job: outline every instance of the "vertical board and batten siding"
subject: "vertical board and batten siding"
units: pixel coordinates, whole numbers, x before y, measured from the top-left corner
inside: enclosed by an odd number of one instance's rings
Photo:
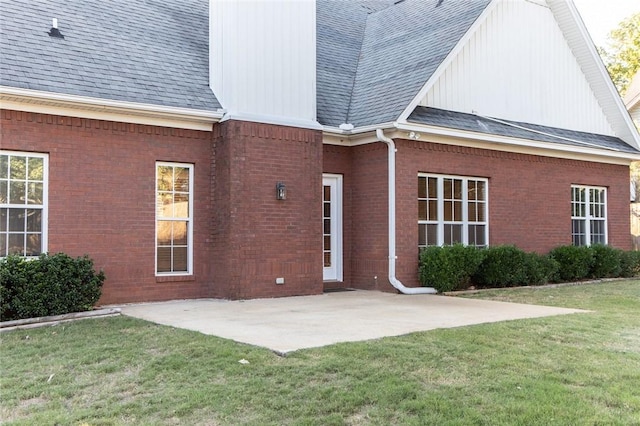
[[[316,18],[315,1],[270,1],[266,2],[210,0],[210,85],[224,108],[231,114],[278,117],[285,119],[316,121]]]
[[[434,84],[420,104],[426,106],[518,121],[601,134],[614,135],[613,130],[549,8],[538,3],[521,1],[502,1],[495,8]]]

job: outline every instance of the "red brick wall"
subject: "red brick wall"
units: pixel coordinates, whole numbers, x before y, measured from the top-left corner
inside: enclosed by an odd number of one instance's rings
[[[186,298],[206,297],[211,273],[208,261],[210,257],[208,238],[211,234],[210,161],[211,132],[185,130],[3,110],[1,122],[1,149],[49,153],[49,252],[53,253],[62,251],[73,256],[89,255],[94,259],[96,268],[105,270],[106,278],[101,304]],[[187,277],[155,277],[155,161],[194,163],[195,182],[194,229],[194,275]]]
[[[327,173],[343,175],[343,282],[324,282],[324,290],[352,287],[351,278],[352,246],[352,216],[353,212],[352,205],[352,189],[353,185],[352,181],[353,177],[352,168],[352,152],[351,148],[332,145],[324,145],[323,150],[323,172]]]
[[[352,229],[352,271],[351,278],[352,286],[356,288],[394,291],[388,281],[388,183],[387,179],[388,161],[388,152],[387,145],[382,142],[352,147],[353,178],[352,197],[353,208]]]
[[[322,208],[321,204],[322,176],[322,134],[318,131],[236,121],[229,121],[216,126],[214,133],[214,172],[216,179],[212,189],[214,202],[214,222],[213,247],[211,263],[214,270],[214,279],[211,290],[212,296],[239,299],[246,298],[314,294],[322,293]],[[275,200],[275,187],[277,182],[284,182],[287,190],[287,200]],[[285,279],[285,285],[278,285],[274,282],[279,276]]]
[[[571,221],[570,188],[572,184],[581,184],[607,187],[609,244],[624,249],[631,249],[629,214],[629,169],[623,166],[552,158],[403,140],[397,140],[397,228],[398,254],[397,275],[406,286],[417,286],[417,176],[418,172],[479,177],[489,178],[489,232],[491,245],[514,244],[524,250],[545,253],[557,245],[571,244]]]
[[[49,153],[49,252],[63,251],[74,256],[89,254],[107,275],[101,304],[202,297],[246,298],[314,294],[322,292],[321,173],[343,174],[344,282],[335,286],[394,291],[388,282],[387,147],[382,142],[348,148],[322,145],[320,131],[233,121],[214,126],[214,133],[10,111],[4,110],[0,124],[2,149]],[[628,202],[628,167],[508,153],[419,142],[397,140],[397,275],[406,286],[417,286],[417,176],[418,172],[484,177],[489,179],[490,244],[515,244],[525,250],[544,252],[557,245],[570,243],[570,184],[608,186],[609,244],[626,249],[630,248]],[[195,178],[194,217],[194,275],[187,277],[156,277],[154,269],[155,207],[155,161],[194,163]],[[287,201],[275,200],[275,184],[281,180],[287,187]],[[284,286],[274,283],[279,276],[285,279]]]

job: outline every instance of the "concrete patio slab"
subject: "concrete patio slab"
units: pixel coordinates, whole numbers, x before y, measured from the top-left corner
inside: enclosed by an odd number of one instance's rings
[[[510,303],[434,295],[415,295],[411,296],[370,291],[350,291],[311,296],[233,301],[213,299],[202,299],[125,305],[121,306],[122,314],[165,325],[192,330],[241,342],[268,348],[278,353],[285,353],[305,348],[318,347],[341,342],[359,341],[406,334],[413,332],[527,318],[586,312],[582,310]]]

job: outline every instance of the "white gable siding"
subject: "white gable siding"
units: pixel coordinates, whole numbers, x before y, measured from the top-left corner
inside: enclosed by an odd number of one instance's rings
[[[314,123],[316,119],[316,17],[315,0],[289,1],[210,0],[210,86],[230,116],[258,121],[292,124]]]
[[[487,116],[602,134],[614,135],[604,113],[568,45],[549,8],[539,2],[520,0],[503,0],[495,8],[428,92],[420,104],[426,106],[469,113],[473,112]]]

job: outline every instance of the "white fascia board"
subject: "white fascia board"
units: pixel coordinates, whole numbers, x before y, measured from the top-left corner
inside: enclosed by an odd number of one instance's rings
[[[268,115],[245,113],[241,113],[230,111],[224,114],[224,116],[220,121],[234,120],[260,123],[276,125],[309,129],[314,130],[322,130],[325,128],[315,120],[293,119],[289,117],[274,116]]]
[[[617,136],[632,147],[640,150],[640,136],[630,116],[601,59],[584,23],[581,18],[573,0],[546,0],[570,48],[574,54],[593,91]]]
[[[367,133],[363,133],[355,135],[339,135],[328,133],[323,133],[323,144],[328,145],[335,145],[349,147],[357,146],[371,143],[380,142],[376,137],[375,130],[372,130]]]
[[[405,122],[409,116],[415,109],[440,77],[445,71],[475,33],[478,28],[484,23],[489,15],[501,0],[492,0],[489,4],[445,58],[409,104],[400,115],[397,122]]]
[[[409,140],[414,140],[500,151],[574,160],[626,165],[631,161],[640,161],[640,153],[636,154],[611,150],[550,143],[482,133],[432,126],[404,123],[396,123],[396,132],[391,134],[391,137]],[[415,133],[414,138],[409,137],[409,133]]]
[[[375,133],[377,129],[394,129],[394,122],[388,122],[375,125],[371,125],[358,127],[351,130],[343,130],[338,127],[326,126],[322,126],[323,134],[323,143],[331,145],[355,146],[379,141],[376,136]]]
[[[29,112],[102,120],[197,130],[211,131],[214,123],[219,121],[223,116],[223,112],[146,104],[88,97],[4,86],[0,86],[0,108]]]

